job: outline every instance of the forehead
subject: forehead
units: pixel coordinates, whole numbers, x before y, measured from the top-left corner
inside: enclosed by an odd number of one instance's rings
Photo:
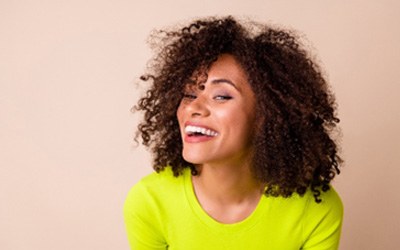
[[[211,84],[216,85],[222,83],[232,83],[233,86],[240,89],[249,85],[246,72],[240,64],[235,58],[235,57],[229,54],[221,54],[215,62],[213,62],[206,73],[200,69],[196,72],[188,83],[188,85],[192,85],[203,86],[203,88],[205,84]]]
[[[211,78],[225,78],[230,80],[238,84],[245,83],[247,83],[247,78],[245,70],[242,67],[236,59],[231,55],[227,54],[223,54],[212,64],[208,73],[209,80],[214,80]]]

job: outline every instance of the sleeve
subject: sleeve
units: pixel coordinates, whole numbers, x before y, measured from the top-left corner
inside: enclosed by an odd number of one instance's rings
[[[164,250],[168,248],[162,232],[162,227],[160,221],[160,217],[157,213],[157,208],[156,203],[153,198],[139,182],[129,192],[124,205],[124,218],[129,242],[131,250]]]
[[[339,245],[343,215],[343,205],[341,199],[332,187],[329,191],[322,193],[322,203],[315,203],[312,194],[303,219],[303,228],[304,236],[306,239],[301,249],[306,250],[334,250],[338,249]]]

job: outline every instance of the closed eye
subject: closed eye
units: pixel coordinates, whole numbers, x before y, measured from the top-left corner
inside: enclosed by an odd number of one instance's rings
[[[188,93],[184,93],[183,95],[183,99],[195,99],[198,97],[196,95]]]

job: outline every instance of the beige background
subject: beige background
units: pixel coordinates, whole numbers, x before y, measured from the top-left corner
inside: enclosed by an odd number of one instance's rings
[[[134,148],[132,137],[137,117],[128,111],[143,91],[135,88],[134,82],[143,70],[150,53],[145,41],[151,30],[199,16],[219,14],[231,14],[251,17],[256,20],[277,23],[300,30],[307,36],[327,71],[338,101],[343,133],[343,153],[346,163],[343,173],[334,183],[345,204],[345,217],[341,249],[398,249],[400,245],[400,202],[398,189],[400,177],[400,153],[399,78],[400,52],[399,4],[395,1],[261,1],[226,0],[168,1],[125,1],[97,0],[85,1],[71,0],[11,1],[1,0],[0,8],[0,250],[46,249],[128,249],[122,217],[122,205],[128,189],[143,176],[151,171],[149,156],[143,148]]]

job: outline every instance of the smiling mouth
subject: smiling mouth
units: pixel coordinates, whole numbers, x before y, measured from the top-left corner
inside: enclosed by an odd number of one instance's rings
[[[218,135],[218,134],[216,131],[202,127],[195,126],[189,125],[185,127],[185,131],[186,135],[191,136],[189,137],[196,136],[201,136],[214,137]]]

